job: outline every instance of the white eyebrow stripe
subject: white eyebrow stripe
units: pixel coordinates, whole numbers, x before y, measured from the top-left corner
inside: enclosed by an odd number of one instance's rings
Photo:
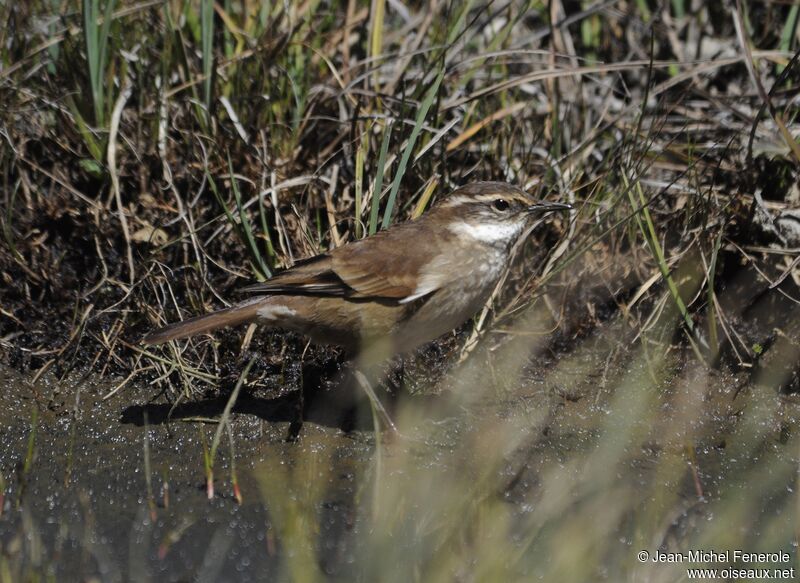
[[[451,196],[447,198],[442,202],[442,206],[448,207],[457,206],[466,203],[470,202],[474,199],[464,196],[456,196]]]

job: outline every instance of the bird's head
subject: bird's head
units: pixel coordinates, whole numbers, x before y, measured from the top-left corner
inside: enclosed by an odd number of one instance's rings
[[[503,182],[476,182],[460,188],[435,206],[431,211],[445,227],[458,235],[497,246],[508,246],[516,240],[531,221],[553,211],[572,209],[572,205],[538,200],[528,193],[517,187]]]

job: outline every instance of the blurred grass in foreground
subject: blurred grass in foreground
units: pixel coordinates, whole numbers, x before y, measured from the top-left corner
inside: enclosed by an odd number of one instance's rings
[[[472,360],[455,371],[445,385],[453,390],[423,409],[411,399],[402,407],[397,424],[403,436],[380,448],[381,465],[368,464],[358,476],[360,490],[352,534],[347,535],[354,558],[331,564],[318,530],[329,493],[325,489],[337,467],[335,452],[320,443],[288,460],[270,460],[255,467],[268,513],[277,513],[277,539],[287,552],[286,579],[311,581],[326,578],[323,569],[346,580],[383,581],[529,581],[685,581],[687,567],[722,567],[726,565],[641,563],[637,552],[687,552],[692,549],[790,553],[790,564],[734,565],[739,568],[796,568],[798,409],[796,400],[775,399],[775,389],[787,380],[768,374],[763,383],[740,392],[742,380],[735,375],[715,373],[695,361],[691,351],[666,344],[682,318],[678,309],[669,309],[636,348],[627,345],[636,333],[618,319],[582,342],[569,355],[547,367],[528,361],[531,352],[550,362],[542,342],[519,336],[492,357],[493,371]],[[525,330],[552,327],[552,315],[540,304],[527,314]],[[493,376],[516,388],[498,401]],[[781,352],[784,363],[795,362],[799,352],[796,345]],[[305,559],[298,565],[291,556],[302,549]]]

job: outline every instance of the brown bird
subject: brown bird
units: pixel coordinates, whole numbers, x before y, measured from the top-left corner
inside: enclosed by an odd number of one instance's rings
[[[488,299],[509,262],[511,247],[533,220],[553,211],[571,209],[571,205],[538,201],[519,188],[500,182],[478,182],[457,189],[417,220],[396,225],[369,237],[302,261],[265,282],[242,289],[256,296],[229,308],[169,325],[146,336],[143,341],[148,344],[157,344],[209,332],[223,327],[255,322],[266,326],[300,332],[318,343],[339,345],[354,351],[364,351],[379,343],[385,356],[407,352],[452,330],[474,315]]]

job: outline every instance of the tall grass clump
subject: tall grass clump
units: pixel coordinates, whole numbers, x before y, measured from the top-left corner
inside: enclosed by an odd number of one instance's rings
[[[85,41],[87,64],[94,115],[95,125],[101,128],[105,127],[108,107],[108,72],[106,68],[109,61],[110,43],[110,34],[116,0],[106,0],[102,9],[100,0],[83,0],[82,4],[83,12],[83,34]]]

